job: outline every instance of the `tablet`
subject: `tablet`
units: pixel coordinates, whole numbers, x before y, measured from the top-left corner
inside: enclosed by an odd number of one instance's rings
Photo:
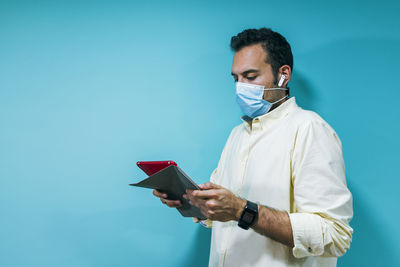
[[[171,160],[166,160],[168,161],[139,161],[137,162],[137,166],[141,169],[148,175],[150,176],[172,165],[175,166],[178,164]]]
[[[164,167],[163,169],[151,175],[145,179],[137,183],[130,184],[131,186],[142,187],[151,189],[155,189],[161,192],[165,192],[168,196],[168,199],[175,200],[180,200],[183,205],[176,209],[185,217],[196,217],[202,220],[206,218],[198,207],[191,205],[187,199],[183,198],[183,196],[186,192],[187,189],[196,190],[201,190],[194,181],[179,168],[174,161],[167,163],[169,161],[157,164],[138,164],[138,166],[156,166],[160,168]],[[165,164],[169,164],[169,166],[165,167]],[[146,170],[145,172],[150,170]],[[153,170],[156,171],[157,169]]]

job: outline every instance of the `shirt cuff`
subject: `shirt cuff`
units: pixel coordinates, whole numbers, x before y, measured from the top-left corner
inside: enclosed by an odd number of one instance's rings
[[[299,258],[310,256],[318,256],[322,255],[324,251],[323,238],[322,225],[321,218],[317,215],[306,213],[291,213],[289,215],[292,228],[294,243],[294,247],[292,251],[294,257]]]

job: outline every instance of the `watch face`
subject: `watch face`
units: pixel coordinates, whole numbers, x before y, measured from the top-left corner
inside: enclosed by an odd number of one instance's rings
[[[251,225],[254,224],[256,218],[258,214],[258,208],[257,204],[249,201],[247,201],[247,204],[241,215],[241,216],[238,222],[238,226],[246,230],[248,230]]]
[[[249,212],[245,212],[244,216],[243,217],[243,221],[247,223],[251,223],[252,222],[254,218],[254,214]]]

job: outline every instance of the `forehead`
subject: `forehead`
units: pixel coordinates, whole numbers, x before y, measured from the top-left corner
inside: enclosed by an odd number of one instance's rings
[[[256,44],[249,46],[245,47],[235,53],[233,58],[232,71],[234,73],[241,73],[247,70],[252,69],[263,69],[268,65],[265,61],[267,55],[265,51],[260,44]]]

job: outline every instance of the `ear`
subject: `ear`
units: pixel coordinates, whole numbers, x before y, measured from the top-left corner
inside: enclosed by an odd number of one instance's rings
[[[279,71],[280,77],[283,75],[285,75],[285,80],[283,82],[282,87],[286,87],[289,82],[291,78],[291,69],[289,65],[284,65],[280,67]]]

